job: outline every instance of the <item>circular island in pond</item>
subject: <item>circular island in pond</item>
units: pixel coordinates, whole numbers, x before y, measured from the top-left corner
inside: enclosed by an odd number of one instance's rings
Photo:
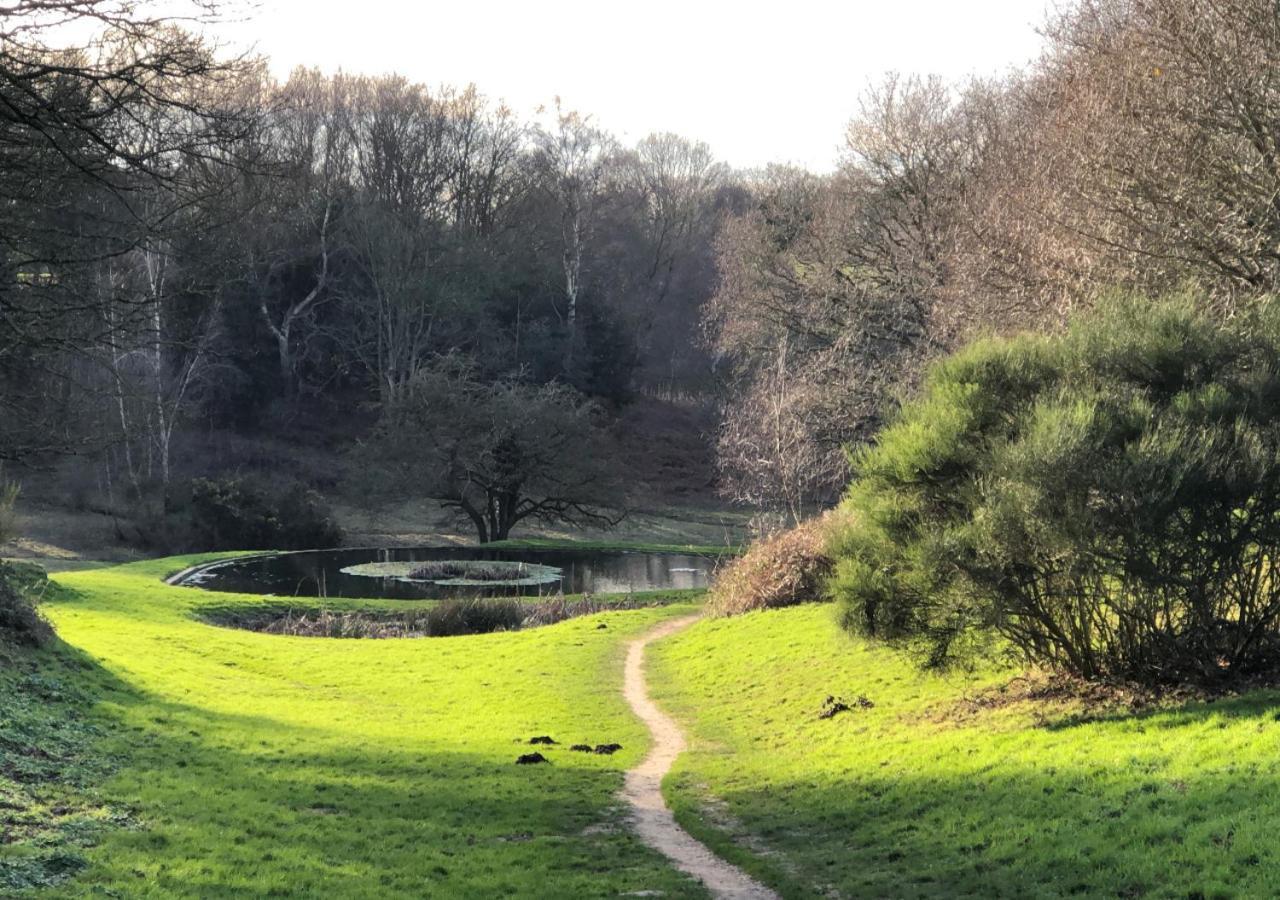
[[[512,587],[535,586],[559,582],[564,575],[560,567],[521,561],[495,560],[447,560],[372,562],[353,565],[340,569],[341,573],[355,576],[394,579],[400,581],[426,583],[442,586],[507,586]]]

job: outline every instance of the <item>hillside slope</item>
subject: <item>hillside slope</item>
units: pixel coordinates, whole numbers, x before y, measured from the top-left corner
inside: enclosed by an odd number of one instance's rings
[[[62,589],[45,608],[64,641],[96,670],[82,680],[96,719],[111,727],[96,749],[116,764],[101,793],[131,813],[128,825],[97,834],[78,876],[53,888],[53,896],[195,897],[610,896],[646,889],[695,898],[701,891],[633,837],[623,823],[616,796],[624,770],[643,755],[648,737],[620,697],[621,650],[626,638],[689,606],[600,614],[528,631],[453,638],[352,640],[287,637],[216,627],[193,618],[205,604],[259,604],[261,599],[164,586],[160,579],[189,560],[170,559],[57,576]],[[572,753],[568,744],[621,743],[615,755]],[[541,749],[551,764],[516,766],[518,754]],[[561,744],[531,749],[528,738],[546,734]],[[111,691],[93,687],[108,679]]]
[[[1138,713],[1085,708],[1079,701],[1011,700],[997,690],[1017,673],[995,671],[948,679],[920,674],[896,653],[854,640],[838,630],[830,607],[814,605],[703,622],[650,648],[650,684],[655,698],[676,716],[691,737],[691,751],[679,760],[665,791],[683,826],[790,896],[892,897],[1093,896],[1211,897],[1280,896],[1280,694],[1271,691]],[[818,717],[828,694],[843,697],[851,709],[828,718]],[[726,826],[750,837],[735,844],[724,835]]]

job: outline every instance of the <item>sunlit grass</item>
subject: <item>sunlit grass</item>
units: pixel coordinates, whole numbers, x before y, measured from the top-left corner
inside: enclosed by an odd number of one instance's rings
[[[698,897],[698,889],[630,837],[615,802],[622,771],[642,756],[647,738],[618,695],[624,639],[690,606],[599,613],[528,631],[464,637],[373,641],[286,637],[212,626],[198,619],[208,608],[258,607],[260,599],[165,586],[158,580],[184,562],[169,560],[57,576],[62,589],[45,607],[67,643],[55,674],[77,701],[94,703],[91,755],[115,767],[86,806],[49,826],[50,840],[64,840],[68,822],[95,818],[83,871],[45,892],[54,896],[466,896],[614,896],[635,890]],[[680,820],[727,855],[794,896],[1270,896],[1280,893],[1280,789],[1280,694],[1269,691],[1142,714],[1081,718],[1071,706],[1024,703],[974,711],[961,701],[1010,677],[1008,670],[945,678],[919,674],[902,656],[850,639],[835,625],[831,607],[807,606],[703,622],[649,648],[654,694],[687,726],[693,742],[667,787]],[[550,766],[514,766],[523,738],[554,735]],[[828,694],[873,702],[824,720],[818,715]],[[622,743],[615,756],[569,753],[576,743]]]
[[[89,866],[53,892],[60,896],[170,897],[613,896],[629,891],[659,890],[675,896],[700,896],[698,888],[637,842],[627,830],[615,797],[624,770],[643,756],[647,735],[619,696],[623,639],[689,606],[602,613],[528,631],[453,638],[367,641],[288,637],[217,627],[198,620],[202,606],[253,608],[258,599],[164,586],[160,580],[187,561],[162,560],[56,576],[61,590],[45,607],[63,639],[95,665],[90,685],[98,720],[110,727],[97,751],[117,764],[101,791],[112,803],[128,808],[136,827],[111,829],[86,854]],[[550,734],[564,746],[543,749],[551,765],[515,766],[522,739]],[[575,742],[623,744],[613,757],[571,753],[563,748]]]
[[[726,853],[795,896],[1038,896],[1264,897],[1280,895],[1280,696],[1272,690],[1136,715],[1081,716],[1078,709],[1027,702],[959,715],[957,703],[981,689],[1008,681],[1009,671],[948,678],[922,675],[898,654],[851,639],[836,627],[831,607],[809,606],[706,621],[651,648],[650,678],[656,698],[675,713],[692,735],[692,751],[679,761],[666,790],[681,822]],[[866,697],[876,705],[820,720],[817,714],[829,694]]]

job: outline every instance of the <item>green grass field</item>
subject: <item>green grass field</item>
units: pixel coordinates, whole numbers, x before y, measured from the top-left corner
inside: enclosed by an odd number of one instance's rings
[[[1280,890],[1280,697],[1273,690],[1141,714],[1090,716],[1071,704],[1023,703],[976,709],[964,699],[1011,678],[1011,671],[943,679],[919,674],[900,655],[853,640],[836,628],[831,607],[809,606],[704,622],[653,647],[649,677],[654,696],[686,726],[693,750],[680,759],[665,789],[680,822],[726,855],[765,878],[787,896],[898,897],[1276,897]],[[876,705],[820,720],[817,714],[828,695],[865,696]]]
[[[160,579],[191,561],[183,558],[63,574],[43,607],[66,644],[43,652],[5,651],[0,668],[0,896],[161,897],[297,896],[588,897],[659,891],[680,898],[704,894],[631,836],[615,797],[624,770],[644,755],[647,736],[619,696],[625,639],[693,607],[687,594],[660,608],[595,614],[545,628],[483,636],[379,641],[281,637],[204,624],[206,611],[271,601],[164,586]],[[679,761],[666,791],[683,825],[789,897],[1046,896],[1252,897],[1280,895],[1280,693],[1267,691],[1139,714],[1095,714],[1070,701],[974,704],[1015,673],[998,670],[948,678],[921,674],[897,653],[851,639],[835,625],[831,607],[810,606],[703,622],[650,648],[650,689],[690,732],[692,750]],[[550,765],[515,766],[526,739],[554,735]],[[571,753],[574,742],[623,744],[614,757]],[[817,716],[829,693],[853,702],[854,709],[824,720]]]
[[[21,709],[10,694],[0,715],[23,724],[22,734],[4,744],[0,784],[32,823],[29,838],[0,845],[0,895],[74,871],[41,896],[190,897],[484,897],[613,896],[638,891],[662,891],[671,896],[702,896],[699,889],[632,837],[616,804],[623,771],[644,755],[647,735],[619,696],[623,641],[668,616],[689,612],[689,605],[593,615],[541,629],[470,637],[372,641],[280,637],[207,625],[197,620],[202,606],[262,601],[162,585],[161,579],[191,560],[162,560],[57,576],[57,591],[42,607],[68,646],[21,656],[11,678],[53,683],[60,699],[45,705],[23,680]],[[72,733],[44,743],[58,758],[81,769],[25,787],[15,765],[32,756],[69,709],[91,709]],[[557,738],[549,765],[515,766],[524,739],[544,733]],[[612,757],[570,753],[570,742],[621,743],[624,749]],[[110,767],[108,776],[93,775],[94,759]]]

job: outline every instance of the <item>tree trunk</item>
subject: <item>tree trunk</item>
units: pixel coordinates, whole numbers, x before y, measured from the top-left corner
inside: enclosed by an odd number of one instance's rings
[[[449,506],[457,506],[470,518],[477,530],[478,543],[483,544],[489,543],[492,538],[484,516],[474,506],[469,500],[464,498],[458,501],[445,504]]]
[[[291,396],[294,392],[294,374],[295,368],[291,351],[289,329],[287,323],[284,328],[274,332],[277,343],[279,373],[285,392]]]

